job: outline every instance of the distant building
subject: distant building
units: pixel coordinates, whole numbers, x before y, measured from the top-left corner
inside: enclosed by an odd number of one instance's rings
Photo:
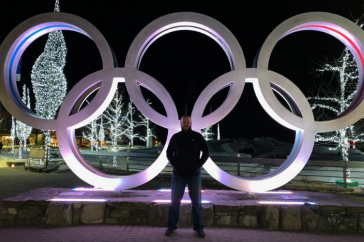
[[[1,103],[0,104],[0,120],[2,120],[1,124],[0,125],[0,140],[3,142],[4,146],[7,146],[7,143],[11,143],[12,142],[10,134],[12,122],[11,118],[11,114],[5,109]]]
[[[0,121],[1,119],[3,120],[0,125],[0,139],[3,143],[4,146],[11,146],[12,142],[11,136],[12,120],[12,115],[5,109],[1,103],[0,104]],[[37,141],[36,137],[38,136],[39,130],[35,129],[33,129],[31,134],[28,139],[28,144],[33,145],[37,143]],[[18,144],[19,141],[16,139],[15,143]]]

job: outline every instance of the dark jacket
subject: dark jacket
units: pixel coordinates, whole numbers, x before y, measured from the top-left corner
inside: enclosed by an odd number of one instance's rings
[[[169,143],[167,150],[167,157],[169,161],[173,168],[173,172],[178,175],[182,177],[188,178],[201,173],[201,168],[208,158],[209,156],[209,152],[207,144],[205,140],[201,134],[190,129],[187,131],[181,131],[173,135]],[[200,159],[200,151],[204,152],[203,153]]]

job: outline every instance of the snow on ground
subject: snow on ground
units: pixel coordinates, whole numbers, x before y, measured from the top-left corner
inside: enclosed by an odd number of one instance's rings
[[[211,155],[212,156],[236,156],[240,153],[240,157],[265,158],[273,158],[285,159],[290,153],[292,151],[293,143],[284,142],[280,141],[270,138],[256,138],[252,139],[241,139],[235,140],[231,139],[215,140],[207,141]],[[320,146],[316,145],[313,149],[310,160],[333,160],[342,161],[340,150],[330,150],[330,146]],[[349,160],[354,161],[364,161],[364,156],[362,152],[358,150],[349,149]]]
[[[7,167],[8,167],[7,164],[8,159],[4,158],[0,158],[0,168]]]

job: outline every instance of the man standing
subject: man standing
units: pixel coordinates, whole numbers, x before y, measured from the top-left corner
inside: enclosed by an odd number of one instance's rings
[[[201,203],[201,168],[208,158],[209,156],[209,152],[206,141],[200,133],[191,130],[192,121],[189,115],[183,115],[180,122],[182,130],[172,136],[167,149],[167,157],[173,168],[171,187],[171,203],[169,206],[168,227],[165,234],[170,237],[177,228],[176,225],[179,219],[180,202],[183,196],[186,185],[188,186],[189,194],[191,199],[192,207],[193,228],[197,233],[199,237],[205,237],[204,227],[201,223],[202,206]],[[203,155],[200,157],[201,150]]]

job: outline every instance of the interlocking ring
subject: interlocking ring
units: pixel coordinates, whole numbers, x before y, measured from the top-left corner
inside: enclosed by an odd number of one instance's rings
[[[6,108],[19,120],[38,129],[56,130],[61,154],[72,171],[84,181],[96,187],[118,191],[141,185],[158,175],[168,163],[165,152],[172,135],[180,130],[179,122],[176,108],[171,97],[167,91],[157,80],[138,70],[143,56],[150,45],[160,37],[171,32],[182,30],[191,30],[207,35],[218,43],[226,53],[232,70],[211,82],[200,95],[192,111],[193,129],[199,131],[220,121],[232,110],[240,98],[246,81],[252,83],[259,101],[270,116],[286,127],[296,131],[296,136],[293,149],[285,162],[274,171],[261,177],[247,178],[233,176],[222,170],[209,158],[204,167],[209,174],[222,183],[235,189],[256,192],[271,190],[281,186],[293,179],[305,166],[313,149],[315,133],[333,131],[347,126],[359,120],[364,114],[364,95],[363,74],[364,64],[363,53],[364,33],[357,25],[342,17],[327,13],[308,13],[295,16],[282,23],[270,34],[260,51],[256,68],[247,68],[243,52],[234,35],[224,26],[213,18],[198,13],[177,13],[164,16],[147,25],[134,40],[128,52],[124,68],[114,68],[112,52],[103,36],[93,25],[78,16],[59,12],[38,15],[22,23],[11,32],[0,47],[0,67],[1,65],[0,99]],[[280,38],[292,33],[305,30],[314,30],[327,33],[337,38],[349,48],[357,61],[359,72],[359,90],[350,107],[335,120],[320,122],[315,121],[309,104],[301,91],[291,81],[279,74],[268,70],[268,64],[271,52]],[[21,100],[15,81],[16,68],[23,51],[38,37],[55,30],[69,30],[79,32],[93,39],[100,52],[104,68],[83,78],[67,95],[61,106],[56,120],[45,120],[30,111]],[[136,107],[153,122],[168,129],[167,142],[161,154],[153,164],[145,170],[137,174],[125,177],[121,177],[105,174],[90,166],[79,151],[76,143],[74,130],[83,126],[100,116],[110,103],[119,82],[125,82],[129,94]],[[229,93],[223,104],[211,114],[203,117],[203,112],[208,102],[215,93],[227,86],[231,87]],[[147,104],[141,93],[140,86],[144,86],[156,95],[164,106],[167,116],[158,113]],[[272,88],[287,98],[300,112],[300,116],[291,113],[280,103],[273,93]],[[95,97],[88,106],[78,112],[74,112],[75,106],[91,92],[99,88]]]

